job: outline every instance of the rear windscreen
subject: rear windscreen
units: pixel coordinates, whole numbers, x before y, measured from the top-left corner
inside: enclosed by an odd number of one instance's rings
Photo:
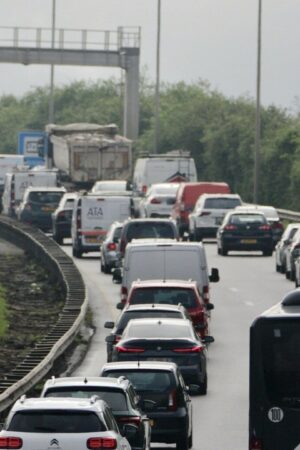
[[[129,224],[127,232],[127,239],[129,243],[133,239],[161,238],[168,238],[173,239],[176,237],[175,234],[174,229],[172,225],[167,223],[148,223],[143,222],[139,223],[133,223]]]
[[[206,199],[204,204],[204,208],[211,209],[233,209],[237,206],[241,205],[241,203],[240,199],[236,198],[208,198],[210,199]]]
[[[117,329],[117,334],[121,334],[129,321],[130,320],[134,319],[147,318],[154,318],[158,317],[163,318],[181,318],[183,314],[179,311],[160,311],[150,310],[146,311],[142,310],[143,311],[133,312],[125,312],[122,316],[118,324]]]
[[[133,384],[134,388],[138,391],[147,391],[151,392],[156,391],[163,391],[169,389],[175,385],[174,375],[170,372],[165,371],[145,370],[136,370],[138,371],[124,369],[126,370],[114,370],[105,372],[105,376],[113,377],[117,378],[121,376],[125,376]]]
[[[48,203],[54,204],[58,204],[63,194],[64,193],[54,192],[30,192],[28,200],[31,202],[42,204],[50,204]]]
[[[107,430],[104,425],[96,414],[92,412],[79,411],[73,410],[33,410],[28,411],[21,411],[16,413],[9,424],[8,431],[21,432],[46,433],[76,433],[99,432]]]
[[[168,288],[158,288],[154,287],[152,288],[138,289],[138,288],[133,291],[131,299],[129,304],[166,304],[175,305],[182,304],[186,309],[193,308],[197,307],[197,303],[194,291],[192,289]]]
[[[45,395],[47,397],[62,397],[85,398],[90,398],[93,396],[97,396],[101,399],[107,402],[113,411],[125,411],[128,409],[125,395],[123,391],[119,389],[115,389],[107,387],[85,386],[71,386],[73,387],[59,388],[53,388],[48,390]]]

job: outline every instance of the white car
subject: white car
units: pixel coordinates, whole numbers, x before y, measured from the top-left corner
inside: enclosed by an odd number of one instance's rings
[[[113,448],[119,450],[132,450],[126,438],[121,435],[111,411],[107,404],[95,395],[89,399],[69,398],[28,398],[24,396],[13,405],[0,434],[0,449],[20,449],[25,450],[44,449],[75,450],[92,449]],[[124,433],[129,435],[133,429],[133,425],[128,425]]]
[[[122,192],[126,192],[128,184],[126,180],[105,180],[101,181],[96,181],[91,190],[92,193],[115,192],[119,192],[118,193]]]
[[[189,216],[189,239],[192,241],[200,241],[205,238],[215,237],[218,229],[222,222],[224,217],[228,211],[235,209],[237,206],[242,205],[242,200],[238,194],[203,194],[198,198],[193,211]]]
[[[281,238],[278,242],[275,248],[276,270],[278,272],[284,273],[286,272],[287,256],[287,249],[291,242],[295,234],[300,227],[300,223],[290,223],[286,228]]]
[[[175,202],[176,198],[176,194],[179,187],[179,183],[160,183],[158,184],[154,184],[149,188],[145,197],[140,203],[139,209],[140,209],[139,217],[170,217],[172,208]]]

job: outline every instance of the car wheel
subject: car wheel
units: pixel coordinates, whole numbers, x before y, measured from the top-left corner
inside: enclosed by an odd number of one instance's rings
[[[226,248],[222,247],[220,249],[220,254],[223,256],[227,256],[228,252],[228,250]]]
[[[188,447],[191,448],[193,447],[193,432],[191,432],[191,434],[188,439]]]
[[[263,256],[268,256],[266,257],[272,256],[273,250],[264,250],[263,252]]]
[[[218,246],[217,251],[218,255],[221,255],[221,250]]]
[[[276,272],[277,272],[281,273],[282,271],[282,269],[281,265],[276,264]]]
[[[78,249],[75,247],[72,248],[72,253],[73,257],[80,258],[82,257],[82,251]]]
[[[57,235],[53,235],[53,239],[60,245],[64,244],[63,243],[63,239],[62,237]]]
[[[286,279],[290,279],[291,273],[291,272],[287,270],[285,273]]]
[[[193,232],[192,234],[190,231],[189,236],[189,240],[190,242],[194,242],[195,241],[195,237]]]
[[[105,274],[109,274],[111,273],[111,269],[110,266],[105,263],[104,262],[104,267],[103,271]]]
[[[179,437],[176,442],[176,449],[179,450],[188,450],[189,448],[189,440],[187,434],[186,434]]]
[[[203,382],[201,383],[199,383],[199,394],[202,395],[206,395],[207,393],[207,374],[206,374]]]
[[[203,238],[201,233],[202,232],[196,229],[194,233],[195,239],[195,241],[197,241],[201,242]]]
[[[291,270],[290,275],[290,279],[291,281],[295,281],[295,270]]]

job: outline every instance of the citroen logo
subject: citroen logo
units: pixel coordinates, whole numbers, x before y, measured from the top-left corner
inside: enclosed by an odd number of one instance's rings
[[[161,351],[162,349],[162,347],[158,346],[157,349],[157,351]]]
[[[59,446],[59,441],[56,439],[52,439],[50,442],[50,446],[56,445],[54,446]]]

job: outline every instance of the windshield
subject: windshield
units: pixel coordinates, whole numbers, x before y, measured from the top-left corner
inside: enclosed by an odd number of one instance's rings
[[[236,198],[208,198],[210,199],[206,199],[204,204],[204,208],[211,209],[233,209],[237,206],[241,205],[241,203],[240,199]]]
[[[297,397],[300,401],[300,327],[299,322],[286,320],[279,322],[265,323],[262,333],[262,353],[265,384],[269,399],[272,401],[289,400]]]
[[[62,397],[85,398],[90,398],[95,395],[104,400],[109,404],[113,411],[125,411],[128,409],[125,395],[123,391],[107,387],[85,386],[70,386],[72,387],[57,388],[53,388],[48,390],[45,395],[47,397]]]
[[[25,411],[17,412],[13,417],[7,429],[8,431],[21,432],[46,433],[81,433],[106,431],[106,429],[104,425],[96,414],[92,412],[65,410],[35,410],[33,411]]]
[[[197,308],[197,302],[196,298],[195,293],[192,289],[185,289],[173,287],[169,288],[169,287],[164,288],[158,287],[153,287],[149,288],[139,289],[134,289],[130,300],[130,304],[146,304],[150,303],[155,304],[166,304],[175,305],[182,304],[186,309],[193,308]]]
[[[166,371],[144,370],[140,369],[136,371],[132,370],[123,370],[118,370],[106,371],[104,375],[117,378],[123,376],[130,380],[137,392],[138,391],[146,391],[150,392],[157,391],[163,391],[175,385],[174,375],[171,373]]]

